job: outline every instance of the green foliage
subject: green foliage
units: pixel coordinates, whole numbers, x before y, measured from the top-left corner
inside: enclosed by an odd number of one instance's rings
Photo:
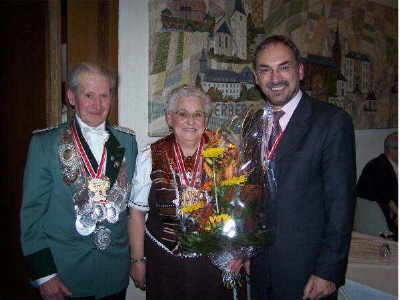
[[[168,57],[169,47],[171,33],[169,32],[162,32],[157,34],[158,44],[157,50],[156,51],[155,62],[154,62],[152,74],[155,74],[160,73],[166,70],[167,61]]]
[[[181,64],[183,61],[184,42],[184,32],[180,32],[179,35],[177,44],[176,61],[176,65]]]
[[[213,254],[218,253],[225,249],[234,248],[238,249],[242,247],[247,247],[251,245],[255,247],[261,247],[272,240],[272,236],[271,231],[263,230],[258,230],[247,232],[239,232],[235,238],[227,239],[222,233],[222,229],[221,227],[216,230],[211,231],[189,232],[179,236],[179,243],[184,253],[192,253]]]
[[[195,86],[198,88],[202,89],[201,83],[201,79],[199,74],[197,74],[195,81]]]
[[[337,96],[337,79],[338,73],[336,70],[335,72],[331,72],[328,74],[327,87],[327,93],[328,95],[333,97]]]
[[[223,100],[227,102],[231,102],[236,100],[231,96],[225,96]]]
[[[223,99],[223,95],[221,91],[216,88],[212,87],[207,91],[207,95],[209,95],[212,101],[215,102],[221,102]]]
[[[253,23],[251,14],[249,14],[247,20],[247,49],[249,54],[249,48],[250,50],[251,46],[254,42],[254,40],[256,36],[256,31],[254,23]]]
[[[239,64],[246,64],[251,62],[251,60],[249,59],[244,60],[237,57],[231,56],[222,55],[212,54],[211,52],[210,58],[212,58],[220,62],[230,63]]]
[[[255,87],[253,87],[249,89],[247,93],[247,100],[252,101],[256,101],[264,99],[259,89]]]
[[[220,252],[223,248],[222,247],[221,238],[222,240],[221,232],[215,231],[203,231],[201,232],[194,232],[186,233],[182,235],[179,235],[179,242],[183,251],[189,253],[197,253],[208,254]]]
[[[239,99],[241,101],[246,101],[247,99],[247,93],[248,93],[246,85],[242,85]]]

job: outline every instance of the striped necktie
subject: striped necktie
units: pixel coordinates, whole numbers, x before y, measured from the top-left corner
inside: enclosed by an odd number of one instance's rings
[[[279,119],[283,116],[285,112],[281,110],[276,110],[278,111],[273,111],[273,126],[272,130],[271,135],[268,142],[268,151],[272,151],[270,150],[272,149],[274,144],[281,133],[282,131],[279,121]]]

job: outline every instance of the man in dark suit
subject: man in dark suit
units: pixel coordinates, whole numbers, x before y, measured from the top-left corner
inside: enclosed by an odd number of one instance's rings
[[[137,151],[136,141],[133,132],[117,127],[110,127],[105,123],[111,107],[113,91],[116,84],[115,76],[106,69],[91,63],[81,63],[70,73],[67,94],[70,103],[75,109],[75,114],[70,123],[35,132],[31,139],[25,171],[23,187],[23,201],[21,211],[21,241],[24,254],[30,268],[32,282],[38,286],[41,296],[47,300],[61,300],[69,297],[87,300],[101,299],[108,300],[125,300],[126,289],[128,285],[130,263],[127,228],[127,206]]]
[[[338,287],[344,284],[352,227],[355,202],[354,188],[356,179],[354,132],[351,118],[347,113],[329,104],[312,99],[298,87],[304,75],[304,67],[300,61],[299,51],[293,42],[283,36],[273,36],[266,39],[256,50],[254,64],[254,73],[257,84],[266,96],[266,101],[276,116],[275,123],[267,145],[258,145],[261,152],[276,183],[276,189],[271,191],[266,200],[266,224],[274,233],[273,242],[264,249],[263,253],[252,260],[251,264],[252,294],[253,299],[266,300],[325,299],[336,299]]]
[[[362,172],[358,181],[356,190],[357,196],[366,199],[377,202],[381,208],[385,216],[389,229],[394,235],[394,239],[397,240],[398,224],[398,181],[397,174],[398,152],[398,135],[396,131],[387,136],[384,142],[384,153],[373,159],[367,163]]]

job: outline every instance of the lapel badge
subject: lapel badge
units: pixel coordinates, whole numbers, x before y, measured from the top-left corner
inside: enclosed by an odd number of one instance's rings
[[[114,162],[115,158],[112,154],[110,158],[112,162],[113,160]]]
[[[119,161],[115,161],[113,165],[115,169],[116,167],[116,169],[119,168],[120,164],[120,162]]]

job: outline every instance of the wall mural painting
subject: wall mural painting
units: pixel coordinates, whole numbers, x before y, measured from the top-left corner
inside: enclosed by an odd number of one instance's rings
[[[169,133],[164,118],[166,96],[176,87],[187,84],[202,88],[213,99],[214,111],[209,123],[209,129],[219,126],[234,115],[240,114],[250,108],[257,108],[265,102],[255,85],[252,70],[252,60],[255,48],[266,37],[273,34],[283,34],[288,36],[299,46],[305,67],[305,77],[301,88],[314,97],[340,107],[352,115],[356,129],[384,128],[397,127],[398,110],[397,93],[397,22],[398,14],[396,9],[365,0],[204,0],[150,0],[150,40],[149,111],[149,136],[163,136]]]

